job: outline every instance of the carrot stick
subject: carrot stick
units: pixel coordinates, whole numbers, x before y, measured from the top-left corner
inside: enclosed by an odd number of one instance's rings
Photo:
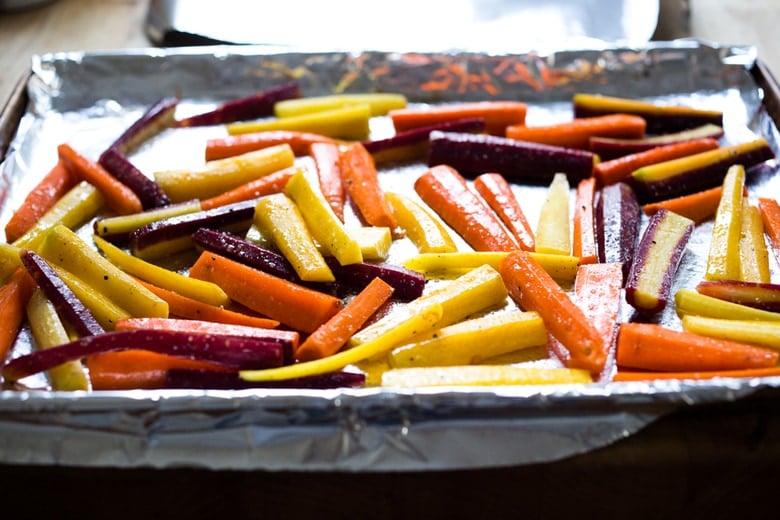
[[[334,143],[313,143],[310,147],[310,154],[314,162],[319,180],[320,187],[323,194],[328,203],[342,223],[344,219],[344,207],[346,198],[339,161],[340,153],[340,149],[338,145]]]
[[[710,138],[701,138],[657,147],[611,160],[598,163],[594,167],[593,174],[602,186],[626,180],[630,177],[632,172],[641,167],[706,151],[716,149],[719,145],[717,140]]]
[[[5,360],[12,348],[26,315],[26,306],[36,286],[35,282],[24,268],[18,267],[0,289],[0,362]]]
[[[129,214],[141,212],[143,208],[141,201],[131,189],[120,182],[96,162],[92,161],[75,150],[70,145],[63,143],[57,147],[59,157],[74,177],[88,182],[96,187],[104,197],[108,206],[119,214]]]
[[[205,155],[205,161],[221,159],[280,144],[289,144],[295,156],[303,156],[308,154],[311,145],[315,143],[336,143],[334,139],[323,135],[309,132],[286,130],[271,130],[245,134],[233,135],[225,137],[209,139],[206,144]]]
[[[567,365],[573,368],[581,368],[589,370],[593,374],[600,374],[605,367],[608,348],[602,334],[576,303],[532,257],[528,252],[517,250],[508,254],[501,264],[500,272],[511,297],[522,309],[538,312],[550,334],[568,350],[570,357]]]
[[[394,233],[397,228],[397,223],[389,204],[380,185],[375,163],[371,155],[359,141],[349,145],[341,151],[339,162],[345,188],[347,192],[354,202],[365,220],[370,225],[380,227],[389,227]]]
[[[243,325],[264,328],[273,328],[279,325],[279,321],[266,318],[253,316],[205,303],[153,285],[137,279],[137,281],[169,304],[169,315],[190,319],[196,319],[228,324]]]
[[[647,323],[622,323],[619,330],[616,359],[618,367],[656,371],[714,371],[769,367],[776,366],[780,352],[764,347],[705,336],[691,332],[674,330],[660,325]]]
[[[705,371],[683,372],[634,371],[630,370],[620,370],[614,375],[612,380],[617,382],[638,381],[646,381],[671,379],[688,380],[703,380],[717,378],[746,378],[769,377],[780,376],[780,367],[775,367],[743,369],[739,370]]]
[[[15,241],[31,228],[54,204],[58,200],[76,184],[73,176],[61,161],[60,160],[28,194],[20,206],[13,214],[5,227],[6,242],[11,243]]]
[[[437,165],[427,170],[414,182],[414,189],[423,200],[430,207],[472,247],[478,251],[510,251],[518,248],[518,245],[493,211],[484,200],[468,188],[466,181],[455,169],[446,165]]]
[[[575,119],[555,124],[535,126],[513,125],[507,127],[505,136],[510,138],[520,140],[579,149],[587,149],[589,145],[589,139],[596,136],[603,137],[638,138],[644,137],[646,126],[645,120],[639,116],[624,114],[611,114],[609,115]]]
[[[292,166],[251,181],[232,189],[201,201],[201,208],[204,210],[212,209],[230,204],[258,198],[263,196],[282,192],[287,182],[300,168],[296,166]]]
[[[277,320],[295,330],[312,333],[341,309],[342,303],[340,299],[290,282],[210,252],[203,252],[190,269],[190,276],[214,282],[221,286],[226,293],[235,301],[258,313]]]
[[[230,371],[226,367],[207,362],[142,350],[125,350],[91,355],[85,358],[85,363],[89,371],[90,382],[93,390],[159,389],[164,387],[168,370],[179,369],[222,371]]]
[[[758,208],[764,225],[764,229],[775,257],[780,263],[780,203],[775,199],[760,197],[758,200]]]
[[[362,327],[390,297],[394,291],[393,287],[379,278],[375,278],[361,291],[340,311],[322,325],[307,338],[295,352],[296,359],[300,361],[309,361],[325,357],[335,353],[346,344],[350,337]]]
[[[598,257],[594,207],[594,198],[596,187],[596,180],[593,176],[579,182],[576,190],[573,223],[572,248],[573,256],[580,257],[580,264],[591,264],[598,262]]]
[[[534,233],[526,218],[521,206],[510,185],[502,175],[497,173],[486,173],[474,178],[474,187],[487,203],[495,212],[513,235],[521,248],[527,251],[534,251],[535,245]]]
[[[527,111],[527,104],[518,101],[496,100],[492,101],[453,103],[421,108],[413,107],[391,110],[388,114],[392,121],[396,132],[401,132],[415,128],[438,124],[459,119],[479,117],[485,119],[485,131],[490,134],[503,136],[507,126],[524,124]]]
[[[651,216],[663,209],[673,212],[690,219],[699,224],[711,218],[716,212],[722,196],[722,185],[709,189],[682,196],[646,204],[642,206],[643,211],[646,215]]]
[[[117,321],[115,330],[158,330],[178,332],[189,332],[193,334],[215,334],[226,335],[275,338],[289,343],[293,352],[298,348],[300,337],[299,332],[271,328],[222,323],[203,320],[166,318],[125,318]]]

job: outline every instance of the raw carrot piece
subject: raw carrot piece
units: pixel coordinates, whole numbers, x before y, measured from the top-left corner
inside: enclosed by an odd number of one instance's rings
[[[570,217],[570,186],[566,174],[562,173],[556,173],[548,188],[546,197],[540,209],[535,236],[535,251],[542,253],[570,255],[572,251]]]
[[[189,319],[210,321],[219,323],[241,325],[263,328],[273,328],[279,325],[279,321],[262,317],[258,317],[211,305],[153,285],[138,279],[138,282],[169,304],[169,315]]]
[[[602,186],[613,183],[627,180],[633,171],[641,167],[718,148],[718,141],[711,138],[701,138],[657,147],[645,151],[627,155],[608,161],[604,161],[594,165],[593,174]]]
[[[713,188],[697,192],[691,194],[646,204],[642,206],[643,211],[646,215],[651,216],[663,209],[673,212],[690,219],[699,224],[711,218],[716,212],[722,195],[722,185]]]
[[[384,192],[380,184],[375,164],[373,158],[361,143],[356,142],[349,145],[341,151],[339,163],[346,191],[355,203],[364,219],[369,225],[389,228],[395,232],[398,225],[391,208],[385,197]]]
[[[128,318],[117,321],[115,330],[157,330],[187,332],[195,334],[214,334],[240,336],[261,337],[275,338],[289,344],[293,353],[297,350],[300,339],[300,333],[293,331],[264,327],[250,326],[238,324],[228,324],[204,320],[167,318]]]
[[[745,168],[741,165],[734,165],[729,168],[722,184],[723,189],[721,199],[717,208],[713,225],[707,262],[704,276],[706,280],[739,280],[741,270],[740,245],[740,237],[742,230],[742,218],[743,196],[745,189]]]
[[[764,226],[765,232],[774,255],[777,261],[780,262],[780,205],[777,200],[760,196],[758,200],[758,207]]]
[[[168,371],[172,369],[180,369],[222,371],[231,371],[226,367],[208,362],[141,350],[126,350],[89,355],[85,359],[85,363],[89,371],[90,382],[93,390],[159,389],[165,387],[165,379]]]
[[[314,163],[322,193],[326,200],[337,216],[343,222],[344,220],[344,208],[346,197],[340,164],[340,149],[339,145],[333,142],[329,143],[321,143],[312,143],[309,149],[309,153]]]
[[[449,232],[437,216],[433,215],[429,208],[408,196],[393,192],[389,192],[385,194],[392,208],[400,227],[404,230],[407,236],[421,253],[441,253],[457,251],[457,247]]]
[[[486,132],[493,135],[503,135],[509,125],[524,125],[527,111],[527,104],[518,101],[502,100],[470,102],[444,104],[421,108],[412,107],[401,109],[391,110],[388,114],[393,123],[396,133],[419,127],[428,126],[454,120],[468,118],[479,117],[484,119]]]
[[[206,144],[205,153],[205,160],[208,161],[226,158],[252,151],[281,144],[289,144],[296,156],[308,155],[310,146],[315,143],[337,143],[333,138],[319,134],[308,132],[288,130],[269,130],[254,133],[234,135],[209,139]]]
[[[235,203],[258,198],[263,196],[282,192],[287,182],[300,168],[297,166],[291,166],[257,179],[248,182],[237,187],[201,201],[200,205],[202,210],[207,210]]]
[[[621,263],[595,263],[582,265],[578,270],[574,289],[575,293],[574,300],[578,307],[581,308],[603,339],[603,344],[606,349],[606,363],[599,379],[603,380],[609,377],[611,371],[614,367],[614,351],[618,320],[622,298],[621,292],[623,280],[622,267]]]
[[[511,297],[522,309],[537,311],[542,318],[548,330],[570,353],[569,367],[588,369],[594,375],[601,373],[605,366],[607,348],[603,336],[583,311],[546,271],[536,262],[528,252],[517,250],[508,254],[500,266],[500,272]]]
[[[579,257],[582,264],[592,264],[598,261],[597,241],[595,223],[594,200],[596,185],[596,180],[593,176],[579,182],[576,190],[573,222],[572,251],[573,256]]]
[[[468,187],[465,179],[453,168],[446,165],[438,165],[430,168],[415,181],[414,188],[418,195],[456,232],[472,247],[478,251],[510,251],[519,247],[512,236],[486,202]]]
[[[6,242],[10,243],[15,241],[30,229],[54,204],[58,200],[76,184],[74,177],[61,161],[59,161],[27,195],[21,205],[13,214],[5,227]]]
[[[535,247],[535,240],[534,233],[526,218],[521,206],[510,185],[500,173],[484,173],[474,179],[474,187],[487,203],[496,213],[515,238],[521,248],[528,251],[533,251]]]
[[[763,222],[758,208],[749,202],[749,197],[743,196],[742,221],[739,247],[740,251],[740,277],[742,281],[752,282],[771,283],[768,249],[766,243]]]
[[[601,137],[644,138],[646,127],[646,120],[639,116],[624,114],[611,114],[602,116],[575,119],[556,124],[534,126],[514,125],[507,127],[505,134],[508,138],[545,144],[580,149],[589,149],[589,139],[596,136]]]
[[[213,253],[203,252],[190,269],[190,276],[214,282],[221,286],[232,299],[252,310],[276,320],[296,330],[311,333],[335,314],[342,308],[341,300],[330,295],[313,290],[276,277]]]
[[[71,147],[66,142],[57,147],[59,157],[74,177],[88,182],[96,187],[102,194],[108,206],[119,214],[129,214],[141,212],[143,208],[141,201],[131,189],[117,180],[113,176],[97,163],[89,159]]]
[[[323,324],[306,339],[295,352],[295,356],[298,361],[309,361],[325,357],[335,353],[346,344],[350,337],[362,327],[390,297],[394,291],[393,287],[379,278],[375,278],[361,291],[340,311]]]
[[[714,338],[690,332],[674,330],[660,325],[648,323],[622,323],[619,328],[616,358],[618,367],[656,371],[714,371],[769,367],[776,366],[780,352],[772,349],[739,342]]]
[[[647,381],[672,379],[683,380],[704,380],[718,378],[746,378],[769,377],[780,376],[780,367],[769,367],[765,368],[755,368],[736,370],[708,371],[700,371],[684,372],[680,371],[670,372],[646,371],[620,370],[614,375],[612,380],[616,382]]]
[[[8,355],[15,341],[26,315],[26,306],[37,284],[23,267],[18,267],[0,289],[0,319],[3,323],[0,327],[0,361],[4,361]]]

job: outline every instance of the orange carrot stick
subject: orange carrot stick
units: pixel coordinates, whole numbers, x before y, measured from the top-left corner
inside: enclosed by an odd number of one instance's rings
[[[495,212],[513,235],[521,248],[528,251],[534,251],[535,245],[534,233],[526,218],[521,206],[510,185],[502,175],[497,173],[486,173],[474,178],[474,187],[487,203]]]
[[[115,330],[159,330],[177,332],[188,332],[194,334],[212,334],[256,337],[260,336],[282,340],[289,343],[293,352],[298,348],[300,337],[298,332],[280,329],[214,322],[203,320],[167,318],[153,318],[144,317],[140,318],[124,318],[117,321]]]
[[[570,357],[567,363],[569,367],[586,369],[595,375],[601,373],[605,367],[608,348],[602,334],[576,303],[532,257],[527,251],[517,250],[509,253],[500,266],[500,272],[511,297],[521,309],[539,312],[548,332],[568,350]]]
[[[453,103],[438,105],[422,108],[413,107],[391,110],[388,114],[392,121],[396,132],[401,132],[415,128],[429,126],[459,119],[480,117],[485,120],[485,131],[490,134],[503,136],[507,127],[511,125],[524,125],[527,111],[527,104],[518,101],[496,100],[490,101]]]
[[[589,139],[594,136],[605,137],[636,138],[644,138],[646,123],[642,117],[625,114],[609,114],[611,115],[583,118],[578,118],[560,123],[536,126],[514,125],[507,127],[505,136],[514,139],[572,148],[587,149],[589,145]]]
[[[153,285],[141,280],[136,280],[169,304],[169,315],[190,319],[196,319],[228,324],[243,325],[261,328],[273,328],[279,325],[279,321],[261,317],[253,316],[205,303]]]
[[[233,203],[240,202],[257,198],[274,193],[279,193],[283,191],[288,181],[299,169],[297,166],[292,166],[251,181],[225,192],[203,200],[201,202],[201,209],[207,210]]]
[[[594,166],[593,174],[602,186],[626,180],[630,177],[632,172],[641,167],[706,151],[716,149],[719,145],[717,140],[710,138],[702,138],[661,146],[644,151],[624,156],[611,160],[598,163]]]
[[[660,325],[647,323],[622,323],[619,330],[616,359],[618,367],[656,371],[716,371],[768,367],[776,366],[780,352],[767,348],[749,344],[709,337],[690,332],[674,330]]]
[[[340,150],[339,145],[332,143],[313,143],[310,148],[310,154],[314,162],[319,180],[321,190],[326,200],[339,219],[343,222],[344,218],[344,207],[346,198],[346,194],[342,179],[342,174],[339,163],[340,159]]]
[[[718,186],[713,188],[694,193],[643,205],[642,207],[643,211],[646,215],[651,216],[662,209],[668,210],[690,219],[698,224],[711,218],[715,214],[722,195],[722,186]]]
[[[365,220],[370,225],[380,227],[387,227],[395,232],[397,228],[397,223],[389,204],[380,185],[375,163],[371,155],[359,141],[349,145],[341,151],[339,162],[345,188],[347,192],[354,202]]]
[[[612,380],[617,382],[626,381],[646,381],[671,379],[688,380],[703,380],[717,378],[746,378],[769,377],[780,376],[780,367],[774,367],[746,369],[738,370],[708,371],[682,372],[635,371],[629,370],[620,370],[614,375]]]
[[[438,165],[430,168],[415,181],[414,189],[424,202],[429,206],[470,245],[477,251],[511,251],[519,247],[512,236],[486,202],[469,188],[464,178],[453,168],[446,165]]]
[[[5,360],[15,342],[26,315],[26,306],[36,286],[35,282],[25,269],[20,267],[16,269],[0,289],[0,362]]]
[[[103,195],[108,206],[119,214],[131,214],[141,212],[143,208],[140,199],[130,188],[120,182],[101,166],[75,150],[70,145],[63,143],[58,146],[58,156],[74,177],[88,182],[96,187]]]
[[[159,389],[165,387],[165,381],[168,370],[177,369],[224,371],[231,371],[226,367],[203,361],[184,358],[149,351],[131,350],[107,352],[86,357],[85,362],[89,372],[90,382],[93,390]]]
[[[206,142],[205,157],[207,161],[221,159],[280,144],[289,144],[295,156],[303,156],[308,154],[312,143],[335,143],[335,139],[319,134],[299,131],[277,130],[272,130],[210,139]]]
[[[5,228],[6,242],[13,243],[35,224],[46,211],[69,190],[75,185],[74,177],[61,161],[60,160],[28,194],[18,209],[14,212]]]
[[[572,245],[573,255],[579,257],[581,264],[591,264],[598,262],[598,257],[594,205],[594,198],[596,186],[596,180],[593,176],[579,182],[576,190],[574,211]]]
[[[287,281],[210,252],[203,252],[190,269],[190,276],[216,283],[235,301],[258,313],[279,321],[295,330],[311,333],[340,310],[342,306],[341,299]]]
[[[361,291],[341,310],[311,334],[295,352],[295,356],[298,361],[310,361],[334,354],[346,344],[350,337],[362,327],[390,297],[394,291],[393,287],[379,278],[375,278]]]
[[[761,197],[758,200],[758,208],[764,225],[764,229],[774,255],[778,262],[780,262],[780,205],[776,199]]]

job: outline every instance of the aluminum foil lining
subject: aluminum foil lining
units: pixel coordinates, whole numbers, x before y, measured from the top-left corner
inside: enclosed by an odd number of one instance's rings
[[[70,393],[47,391],[44,380],[29,379],[26,391],[0,390],[0,463],[128,467],[195,467],[222,469],[377,471],[465,469],[548,462],[597,449],[630,435],[673,410],[710,403],[730,403],[760,391],[776,391],[780,378],[694,382],[619,383],[539,387],[443,388],[412,391],[377,388],[335,390],[145,391]],[[65,141],[95,157],[152,103],[163,96],[179,95],[181,115],[197,112],[233,98],[296,78],[306,95],[346,92],[387,91],[404,93],[412,104],[513,97],[529,102],[529,124],[571,118],[570,95],[575,92],[597,92],[722,109],[728,143],[765,135],[778,153],[778,129],[762,103],[764,94],[748,73],[757,56],[751,47],[724,47],[683,40],[630,48],[609,47],[540,54],[329,52],[251,47],[222,47],[169,50],[150,49],[113,53],[69,53],[35,56],[28,86],[30,102],[0,169],[0,222],[5,222],[26,192],[56,160],[56,145]],[[224,128],[210,128],[165,132],[131,158],[144,172],[201,162],[204,138],[224,134]],[[678,287],[689,286],[700,278],[710,228],[702,224],[695,233],[676,282]],[[751,194],[777,193],[777,166],[772,160],[750,178]],[[382,180],[394,189],[411,191],[411,180],[424,165],[409,165],[382,171]],[[664,313],[658,320],[674,328],[679,325],[673,311]],[[21,338],[12,355],[24,354],[31,346]],[[378,137],[389,131],[381,119],[371,131]],[[524,191],[544,188],[516,187],[526,201],[539,200]],[[537,214],[537,207],[528,207],[529,218]]]

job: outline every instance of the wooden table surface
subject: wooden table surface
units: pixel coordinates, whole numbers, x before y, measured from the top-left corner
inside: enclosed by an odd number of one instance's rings
[[[177,469],[162,471],[0,466],[0,486],[6,498],[4,512],[15,518],[45,518],[55,512],[61,518],[141,518],[258,516],[309,517],[342,517],[357,510],[374,518],[415,517],[415,512],[425,511],[427,518],[514,516],[550,518],[573,514],[582,517],[676,518],[683,515],[710,518],[748,518],[774,509],[774,484],[780,471],[780,413],[775,396],[769,400],[753,400],[733,407],[705,408],[660,421],[630,438],[590,454],[550,464],[469,472],[378,474],[320,474],[279,472],[217,472]],[[150,45],[143,30],[148,4],[147,0],[57,0],[46,7],[0,15],[0,108],[28,66],[32,54],[68,50],[106,50]],[[722,43],[756,45],[759,57],[774,71],[780,70],[780,51],[775,34],[780,23],[776,0],[691,0],[690,36]]]

